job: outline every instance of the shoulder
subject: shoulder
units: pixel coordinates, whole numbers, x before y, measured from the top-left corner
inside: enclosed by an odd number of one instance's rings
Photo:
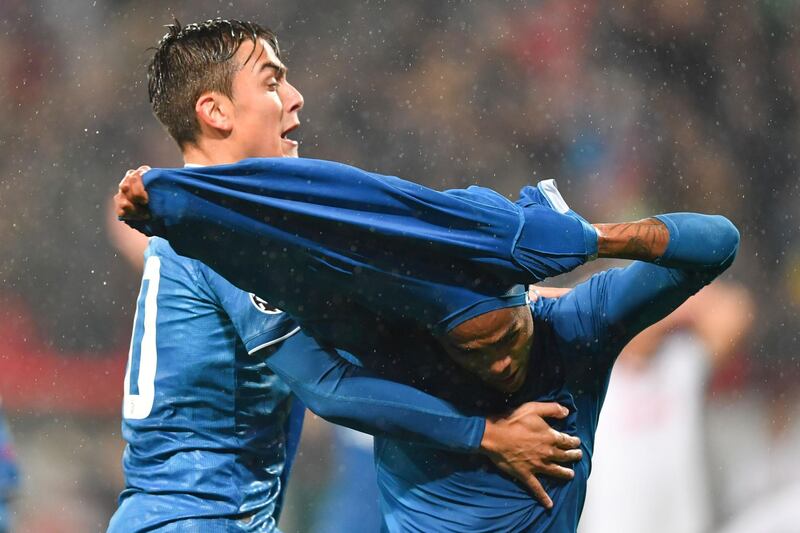
[[[608,338],[613,333],[609,327],[605,310],[608,297],[609,283],[616,274],[616,269],[611,269],[596,274],[575,286],[572,290],[558,298],[540,298],[533,306],[534,317],[548,324],[557,340],[575,347],[591,347],[600,344],[606,347]]]
[[[191,278],[196,279],[202,263],[194,259],[179,255],[171,246],[167,240],[159,237],[151,237],[145,252],[145,259],[146,263],[151,257],[157,257],[162,266],[174,271],[182,271]]]

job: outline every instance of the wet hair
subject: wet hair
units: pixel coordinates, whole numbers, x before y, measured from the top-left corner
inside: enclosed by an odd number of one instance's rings
[[[156,46],[154,55],[148,66],[148,82],[149,96],[154,114],[182,149],[187,144],[195,144],[200,129],[195,110],[197,99],[206,91],[216,91],[232,98],[233,76],[240,67],[233,59],[242,43],[247,40],[255,43],[262,38],[270,44],[280,59],[280,52],[275,33],[255,23],[236,20],[217,19],[182,26],[178,20],[167,26],[168,32],[161,38]]]

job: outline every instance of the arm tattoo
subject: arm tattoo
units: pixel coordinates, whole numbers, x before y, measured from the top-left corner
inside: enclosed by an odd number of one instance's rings
[[[634,222],[614,224],[598,224],[594,225],[598,232],[598,257],[629,259],[647,261],[652,261],[663,255],[669,242],[669,231],[666,226],[657,219],[651,218]]]

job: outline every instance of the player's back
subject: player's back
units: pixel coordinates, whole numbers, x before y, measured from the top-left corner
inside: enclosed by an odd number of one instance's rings
[[[186,518],[243,518],[254,514],[270,522],[284,460],[284,425],[289,409],[289,388],[264,365],[263,355],[247,353],[296,331],[293,321],[258,299],[235,288],[203,264],[177,255],[165,240],[153,238],[145,254],[145,270],[135,316],[133,334],[125,382],[122,433],[128,443],[122,460],[127,487],[120,497],[120,507],[110,525],[109,531],[146,531]]]

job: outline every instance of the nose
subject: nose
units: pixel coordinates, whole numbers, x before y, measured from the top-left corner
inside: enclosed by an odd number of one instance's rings
[[[510,376],[513,371],[511,367],[512,363],[512,359],[510,356],[506,356],[493,362],[490,366],[490,373],[495,377],[500,379],[504,379]]]
[[[304,106],[304,99],[301,93],[292,85],[285,81],[284,85],[287,90],[284,99],[284,105],[289,113],[294,113],[299,111]]]

